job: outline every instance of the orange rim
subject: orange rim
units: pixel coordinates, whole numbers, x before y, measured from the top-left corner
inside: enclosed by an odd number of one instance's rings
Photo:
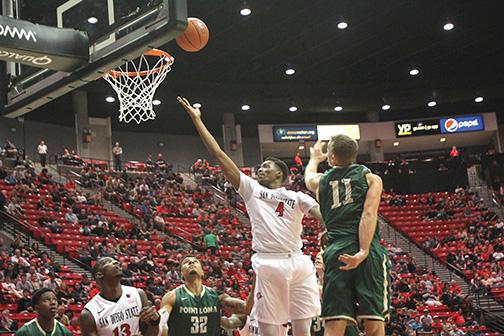
[[[106,73],[107,76],[110,76],[115,78],[124,76],[133,77],[141,76],[144,77],[149,75],[153,73],[158,73],[163,69],[171,66],[174,62],[174,58],[168,52],[161,50],[157,49],[153,49],[144,53],[144,56],[163,57],[168,59],[167,63],[159,67],[154,69],[137,72],[123,72],[112,70]]]

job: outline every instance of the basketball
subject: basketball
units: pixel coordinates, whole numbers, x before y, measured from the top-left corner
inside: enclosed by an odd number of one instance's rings
[[[188,18],[188,25],[186,30],[175,39],[180,48],[188,52],[195,52],[199,51],[205,47],[208,42],[209,38],[209,32],[208,28],[205,23],[201,20],[197,18]]]

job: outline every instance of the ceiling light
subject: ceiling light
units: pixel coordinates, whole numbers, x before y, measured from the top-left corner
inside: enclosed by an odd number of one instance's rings
[[[298,148],[300,150],[302,150],[306,147],[304,145],[300,145]]]
[[[483,102],[484,98],[481,96],[479,96],[474,99],[474,100],[476,103],[480,103]]]
[[[90,17],[86,20],[91,24],[96,24],[98,21],[99,20],[95,17]]]
[[[110,103],[114,102],[115,100],[115,98],[111,96],[109,96],[105,98],[106,101]]]
[[[240,10],[240,14],[243,16],[247,16],[251,14],[251,10],[248,8],[244,8]]]
[[[153,100],[152,103],[152,105],[157,106],[161,104],[161,101],[156,99],[157,100]]]
[[[409,73],[410,75],[415,76],[419,74],[419,70],[417,69],[411,69]]]
[[[289,106],[289,111],[291,112],[295,112],[299,109],[295,106],[291,106],[290,108]]]
[[[286,70],[285,73],[287,75],[291,75],[295,74],[295,70],[291,68],[290,68]]]
[[[246,105],[242,105],[241,109],[244,111],[248,111],[250,108],[250,106],[245,104]]]
[[[454,28],[454,24],[452,23],[446,23],[443,27],[444,30],[447,31],[452,30]]]
[[[446,138],[444,137],[442,138],[440,138],[440,142],[445,142],[446,140]]]
[[[393,145],[394,146],[396,147],[399,146],[399,142],[394,142]]]
[[[392,107],[390,105],[386,104],[382,106],[382,110],[388,110]]]
[[[436,101],[430,101],[427,105],[430,107],[435,107],[437,105]]]
[[[334,106],[334,111],[337,111],[338,112],[343,110],[343,107],[339,105],[335,107]]]
[[[348,26],[348,24],[346,22],[342,21],[343,22],[339,22],[337,26],[338,28],[342,30],[347,28]]]
[[[193,106],[194,108],[198,108],[198,109],[202,107],[202,104],[198,103],[194,103]]]

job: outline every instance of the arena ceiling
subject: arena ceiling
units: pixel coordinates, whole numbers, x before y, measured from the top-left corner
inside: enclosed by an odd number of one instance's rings
[[[245,135],[255,134],[258,123],[340,123],[366,121],[368,112],[377,111],[380,121],[432,116],[504,110],[504,29],[501,18],[504,7],[501,0],[386,0],[382,1],[360,0],[268,0],[188,0],[188,15],[204,19],[210,30],[210,40],[206,48],[197,53],[184,53],[174,42],[162,47],[176,57],[174,68],[155,95],[162,103],[156,107],[157,119],[139,126],[120,124],[117,120],[117,102],[107,103],[104,99],[114,93],[103,79],[83,88],[89,92],[90,116],[101,117],[112,116],[114,129],[120,129],[181,134],[194,133],[190,121],[176,104],[175,97],[180,94],[202,103],[204,115],[212,130],[220,133],[223,113],[233,112]],[[74,125],[69,94],[25,116],[31,119]],[[244,4],[252,11],[248,16],[239,15]],[[294,76],[284,74],[289,67],[295,70]],[[349,25],[345,30],[337,27],[342,21]],[[446,23],[453,23],[453,30],[444,30]],[[473,101],[478,95],[485,99],[480,104]],[[247,112],[240,109],[243,104],[252,106]],[[418,75],[410,76],[411,69],[419,69]],[[289,106],[298,106],[297,112],[289,112]],[[429,101],[436,101],[436,107],[427,107]],[[385,103],[392,107],[386,111],[381,110]],[[338,104],[343,111],[333,111]]]

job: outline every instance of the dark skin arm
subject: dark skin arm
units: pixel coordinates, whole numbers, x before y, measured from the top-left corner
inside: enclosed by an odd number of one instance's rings
[[[142,289],[138,289],[142,303],[142,309],[139,315],[140,323],[140,328],[142,335],[147,336],[158,336],[159,327],[158,325],[152,326],[150,321],[158,321],[159,323],[160,316],[155,307],[149,302],[145,293]]]
[[[97,330],[96,328],[96,324],[92,315],[87,309],[83,309],[80,315],[79,321],[81,330],[81,335],[84,336],[98,336]]]

